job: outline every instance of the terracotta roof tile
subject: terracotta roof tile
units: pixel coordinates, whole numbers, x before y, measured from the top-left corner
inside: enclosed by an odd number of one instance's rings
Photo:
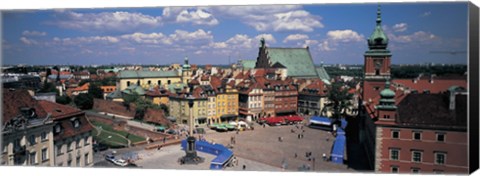
[[[3,89],[2,95],[3,93],[2,116],[3,114],[2,119],[3,124],[4,124],[11,119],[19,115],[21,115],[21,113],[20,109],[23,108],[34,108],[38,118],[43,118],[47,117],[47,114],[34,98],[29,94],[27,90],[23,89]]]

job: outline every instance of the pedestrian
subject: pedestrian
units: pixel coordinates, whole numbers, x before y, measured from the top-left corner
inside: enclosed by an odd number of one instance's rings
[[[327,159],[326,154],[324,152],[322,155],[323,160],[326,161]]]
[[[243,170],[246,170],[246,165],[243,165]]]
[[[294,157],[297,158],[297,153],[296,154],[295,152]]]
[[[300,134],[297,135],[298,139],[300,139]]]

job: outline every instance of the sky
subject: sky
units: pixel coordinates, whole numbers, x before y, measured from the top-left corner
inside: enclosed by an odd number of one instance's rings
[[[4,65],[17,64],[39,65],[60,64],[90,65],[115,64],[155,64],[164,65],[182,62],[187,56],[192,64],[225,64],[234,63],[241,59],[253,60],[257,58],[260,39],[265,38],[268,47],[298,48],[308,46],[315,64],[325,63],[330,64],[363,64],[364,59],[363,54],[368,49],[367,38],[372,34],[376,24],[377,3],[359,3],[355,4],[277,5],[231,6],[122,8],[68,9],[26,10],[2,10],[2,61]],[[418,3],[381,3],[382,26],[389,39],[388,49],[393,53],[392,64],[417,64],[430,63],[467,64],[467,53],[448,54],[440,52],[455,51],[467,51],[467,2],[445,2],[437,3],[422,2]]]

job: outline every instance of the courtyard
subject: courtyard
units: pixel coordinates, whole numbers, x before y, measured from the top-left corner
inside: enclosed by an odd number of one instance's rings
[[[235,132],[237,131],[219,132],[207,129],[203,136],[207,141],[222,144],[226,146],[233,145],[232,150],[238,161],[238,165],[224,169],[227,170],[242,171],[245,164],[245,171],[298,171],[303,167],[307,167],[316,172],[352,172],[356,170],[348,168],[346,164],[337,164],[321,159],[324,152],[328,158],[335,138],[328,132],[316,129],[312,129],[305,126],[302,128],[291,125],[287,126],[268,126],[264,127],[256,125],[254,130]],[[124,153],[130,151],[136,151],[141,159],[134,162],[138,167],[152,169],[172,169],[195,170],[209,170],[210,162],[215,156],[200,152],[197,152],[199,156],[205,158],[205,162],[195,165],[180,165],[177,160],[186,154],[181,148],[180,145],[165,146],[160,149],[146,150],[140,147],[117,149],[117,153]],[[105,165],[104,161],[99,161],[96,167],[110,167]],[[96,153],[98,159],[102,160],[101,155],[106,152]],[[306,154],[307,152],[311,154],[310,161]],[[303,132],[303,138],[297,138]],[[232,145],[232,138],[236,142]],[[282,138],[280,142],[279,138]]]

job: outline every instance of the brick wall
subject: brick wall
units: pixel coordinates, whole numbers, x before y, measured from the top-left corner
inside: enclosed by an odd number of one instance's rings
[[[128,110],[122,103],[118,102],[115,102],[106,100],[98,99],[94,99],[94,104],[93,109],[99,111],[104,112],[121,115],[123,116],[134,117],[135,113],[135,105],[132,103],[131,102],[130,107]]]

